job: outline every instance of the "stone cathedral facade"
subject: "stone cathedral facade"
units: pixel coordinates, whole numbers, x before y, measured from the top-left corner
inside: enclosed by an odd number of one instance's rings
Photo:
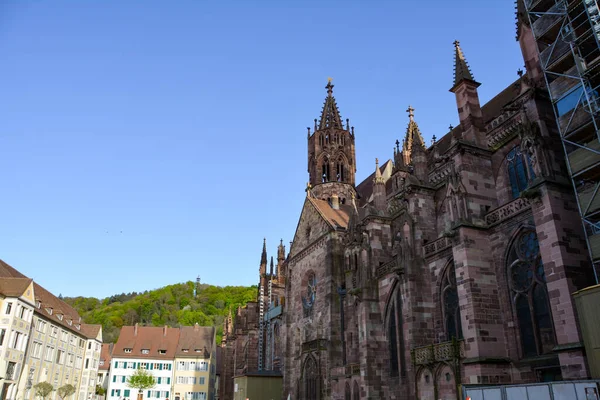
[[[266,246],[261,257],[258,301],[238,310],[225,324],[221,400],[233,399],[233,376],[258,370],[279,371],[283,377],[283,399],[387,399],[456,400],[462,384],[502,384],[587,378],[588,374],[572,293],[593,282],[578,211],[530,28],[519,22],[517,31],[527,72],[482,107],[479,102],[478,87],[458,42],[455,46],[454,80],[450,90],[455,96],[460,124],[427,146],[418,125],[418,114],[409,106],[407,128],[389,160],[375,164],[374,173],[358,185],[355,181],[356,165],[355,131],[341,117],[330,81],[320,118],[308,132],[308,182],[305,201],[288,255],[282,243],[278,249],[276,269],[267,270]],[[261,294],[264,307],[262,328],[260,321]],[[264,286],[272,285],[268,298]],[[259,365],[258,354],[267,359]]]

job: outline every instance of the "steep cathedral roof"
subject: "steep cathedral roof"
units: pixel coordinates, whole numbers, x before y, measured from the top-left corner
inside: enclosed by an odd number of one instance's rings
[[[314,198],[310,197],[306,197],[315,207],[320,214],[325,220],[328,224],[335,228],[339,227],[344,229],[348,227],[348,223],[352,210],[352,206],[345,204],[344,205],[340,204],[339,209],[333,209],[328,201]]]
[[[329,128],[343,129],[342,120],[336,102],[335,97],[333,97],[332,93],[334,85],[331,82],[330,78],[326,87],[327,91],[327,96],[325,100],[320,119],[318,129],[323,130]]]

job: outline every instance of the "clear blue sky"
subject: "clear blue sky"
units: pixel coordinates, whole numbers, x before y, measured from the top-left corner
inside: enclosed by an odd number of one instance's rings
[[[289,248],[304,199],[307,178],[306,129],[321,112],[327,78],[332,76],[341,116],[355,126],[359,182],[373,171],[375,158],[390,159],[395,140],[402,137],[408,121],[405,109],[412,103],[415,117],[426,139],[445,134],[449,124],[458,125],[454,94],[448,92],[453,80],[453,41],[458,38],[477,81],[482,104],[513,81],[523,64],[515,32],[514,2],[469,0],[391,1],[184,1],[0,0],[0,183],[0,257],[56,294],[104,297],[116,293],[151,289],[201,276],[203,282],[220,285],[256,285],[263,237],[267,238],[269,256],[274,255],[280,238]]]

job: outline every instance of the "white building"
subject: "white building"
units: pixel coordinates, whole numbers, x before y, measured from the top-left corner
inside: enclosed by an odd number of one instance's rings
[[[155,387],[142,393],[144,399],[152,399],[165,400],[171,398],[174,381],[174,366],[175,352],[179,337],[179,329],[166,327],[140,327],[136,324],[135,326],[122,326],[119,338],[113,349],[110,370],[108,388],[106,396],[106,400],[137,399],[137,390],[128,386],[128,379],[138,368],[147,370],[153,375],[156,381]]]

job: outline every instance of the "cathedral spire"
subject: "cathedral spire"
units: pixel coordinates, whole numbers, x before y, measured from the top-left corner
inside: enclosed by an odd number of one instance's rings
[[[325,100],[320,119],[318,127],[319,130],[323,130],[329,128],[334,128],[343,130],[344,128],[340,114],[336,102],[335,98],[333,96],[333,88],[332,79],[328,77],[328,83],[326,87],[327,91],[327,96]]]
[[[403,142],[402,147],[402,153],[404,160],[404,164],[408,165],[411,164],[412,159],[411,156],[414,146],[418,146],[425,147],[425,143],[418,126],[414,119],[414,109],[410,104],[407,110],[406,110],[409,115],[409,121]]]
[[[274,261],[273,256],[271,256],[270,265],[270,277],[273,277],[274,271]]]
[[[264,238],[263,243],[263,247],[261,257],[261,261],[260,265],[262,266],[264,265],[266,269],[267,259],[266,242],[266,238]]]
[[[481,85],[475,81],[473,77],[465,57],[463,53],[458,40],[454,40],[455,51],[454,74],[454,81],[452,89],[449,91],[453,92],[459,84],[465,80],[472,81],[478,86]]]

